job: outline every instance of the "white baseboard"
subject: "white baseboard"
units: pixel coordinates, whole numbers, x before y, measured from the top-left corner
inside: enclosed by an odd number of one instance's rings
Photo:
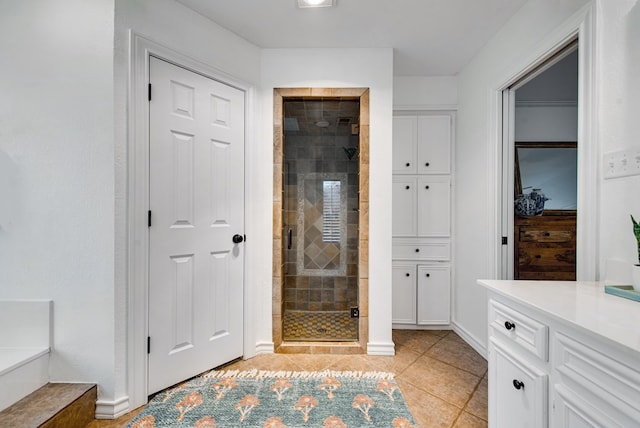
[[[255,355],[266,354],[271,354],[275,353],[275,347],[273,342],[259,342],[256,344]]]
[[[395,346],[393,342],[385,343],[373,343],[369,342],[367,345],[367,355],[384,356],[395,356]]]
[[[392,324],[392,328],[396,330],[452,330],[451,324],[439,325],[428,325],[406,324]]]
[[[130,407],[129,396],[125,396],[113,401],[101,400],[96,401],[95,419],[115,419],[127,413],[131,410]]]
[[[484,358],[486,359],[488,358],[487,347],[479,340],[473,335],[453,321],[451,325],[454,332],[457,334]]]

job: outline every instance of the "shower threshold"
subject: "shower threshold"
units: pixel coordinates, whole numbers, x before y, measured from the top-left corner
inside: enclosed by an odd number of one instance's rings
[[[315,311],[285,310],[283,320],[283,337],[285,341],[328,341],[333,342],[348,341],[350,342],[358,340],[358,318],[351,318],[350,311]]]

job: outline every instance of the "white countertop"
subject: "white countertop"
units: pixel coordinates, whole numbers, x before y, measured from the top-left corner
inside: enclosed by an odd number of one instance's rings
[[[564,281],[478,280],[477,282],[491,291],[509,298],[553,317],[609,339],[640,353],[640,302],[604,293],[604,282]]]

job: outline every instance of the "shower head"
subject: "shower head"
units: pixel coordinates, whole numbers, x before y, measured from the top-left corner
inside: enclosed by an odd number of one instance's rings
[[[343,147],[343,149],[345,152],[349,160],[352,160],[357,151],[357,148],[349,148]]]

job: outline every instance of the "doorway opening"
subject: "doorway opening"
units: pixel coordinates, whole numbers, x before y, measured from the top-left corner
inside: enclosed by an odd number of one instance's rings
[[[576,280],[577,217],[578,213],[578,119],[579,115],[578,42],[577,37],[565,44],[503,91],[503,244],[503,279]]]
[[[274,90],[274,200],[273,335],[276,352],[321,352],[364,353],[367,341],[368,245],[368,170],[369,154],[368,88],[330,88],[326,89],[292,88]]]

